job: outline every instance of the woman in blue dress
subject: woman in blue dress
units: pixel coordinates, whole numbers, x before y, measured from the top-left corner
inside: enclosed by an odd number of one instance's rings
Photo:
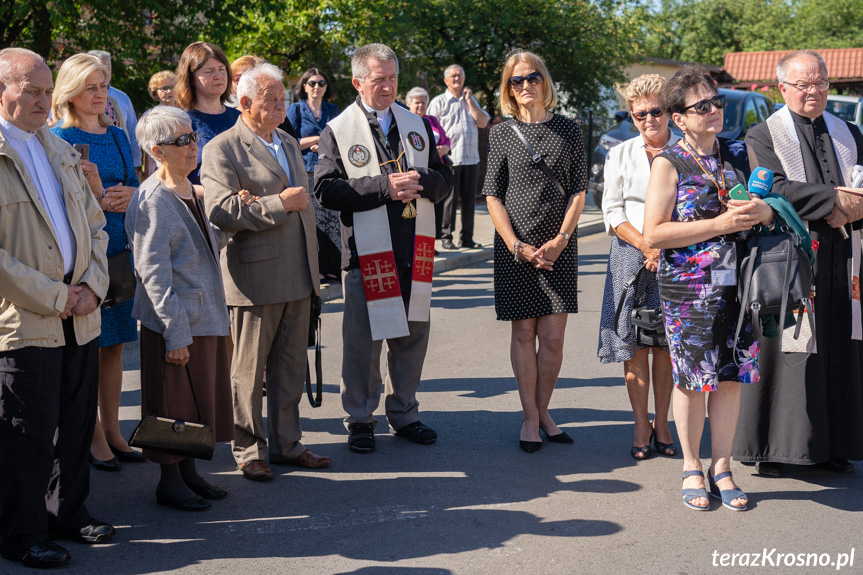
[[[81,161],[87,178],[100,177],[103,191],[97,198],[106,218],[106,228],[109,238],[107,252],[108,258],[120,253],[128,247],[124,226],[126,208],[139,183],[133,166],[129,140],[122,130],[112,125],[104,113],[107,99],[107,72],[97,56],[78,54],[68,59],[59,70],[52,102],[53,113],[59,124],[50,131],[72,145],[81,144],[89,146],[89,162]],[[120,470],[119,460],[130,462],[144,461],[143,456],[129,447],[120,432],[118,418],[122,384],[122,356],[124,344],[137,340],[137,325],[131,314],[133,299],[101,311],[102,317],[99,362],[99,419],[91,446],[91,461],[97,469],[109,471]]]
[[[710,509],[699,452],[705,419],[705,395],[711,428],[711,463],[707,478],[711,496],[721,499],[724,506],[735,511],[745,510],[748,504],[746,494],[735,485],[730,473],[730,458],[740,405],[741,384],[758,382],[759,344],[747,315],[739,341],[734,338],[740,306],[737,297],[736,261],[738,246],[755,224],[770,225],[774,214],[763,200],[730,201],[729,190],[748,179],[749,166],[744,143],[716,138],[723,126],[724,96],[718,95],[715,82],[701,66],[683,67],[664,87],[659,98],[662,106],[685,136],[653,160],[645,208],[644,237],[651,249],[661,249],[657,276],[672,364],[674,417],[684,458],[682,495],[685,506],[695,510]]]
[[[323,208],[314,196],[314,169],[318,162],[318,143],[321,132],[328,122],[341,113],[337,106],[327,101],[331,95],[330,85],[323,73],[318,68],[309,68],[301,77],[294,90],[296,102],[287,110],[287,118],[298,137],[308,179],[308,193],[315,210],[317,234],[319,249],[319,269],[324,278],[338,280],[340,276],[341,262],[341,232],[338,212]]]
[[[198,158],[197,167],[189,176],[199,197],[203,197],[203,188],[200,182],[200,172],[202,152],[207,143],[218,135],[234,126],[241,114],[240,110],[224,105],[231,96],[233,89],[229,76],[231,68],[228,60],[221,48],[213,44],[199,41],[191,44],[185,49],[178,64],[174,90],[176,104],[187,112],[192,121],[192,130],[198,132]]]

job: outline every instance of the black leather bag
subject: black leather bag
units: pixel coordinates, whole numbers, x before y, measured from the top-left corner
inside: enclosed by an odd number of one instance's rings
[[[618,330],[620,316],[622,312],[623,305],[631,289],[635,298],[637,294],[633,293],[641,275],[646,269],[646,265],[642,265],[625,284],[617,305],[614,322],[616,333],[622,339],[627,339],[635,328],[635,342],[641,346],[667,348],[668,344],[665,332],[664,318],[661,307],[651,307],[640,305],[636,301],[629,318],[630,328],[625,335],[621,336]]]
[[[136,282],[133,269],[130,250],[128,248],[108,258],[108,265],[109,285],[107,293],[101,307],[106,309],[124,302],[134,297],[136,288]]]
[[[212,460],[215,449],[214,431],[212,427],[204,424],[183,421],[146,414],[132,434],[128,443],[133,447],[150,449],[176,455],[199,459]],[[186,369],[199,421],[202,420],[189,370],[187,364]]]
[[[813,307],[810,299],[813,283],[813,270],[809,257],[796,233],[783,229],[781,233],[773,235],[753,234],[747,241],[747,254],[741,259],[739,270],[738,295],[741,307],[735,338],[738,342],[746,312],[751,314],[756,337],[762,337],[761,315],[778,315],[780,346],[788,310],[798,309],[799,313],[795,331],[795,338],[800,335],[805,309],[812,333],[816,333]]]
[[[310,403],[313,408],[320,407],[322,403],[322,365],[321,342],[321,318],[323,302],[322,298],[312,293],[311,300],[310,319],[308,347],[315,347],[315,363],[317,382],[315,395],[312,388],[311,371],[310,365],[307,358],[306,381],[306,392]]]

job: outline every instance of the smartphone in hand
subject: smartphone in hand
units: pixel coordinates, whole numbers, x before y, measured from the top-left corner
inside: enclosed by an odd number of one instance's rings
[[[748,201],[752,199],[748,192],[742,184],[736,184],[729,192],[729,197],[733,200],[737,200]]]
[[[90,147],[89,144],[76,144],[72,146],[75,150],[81,154],[81,159],[89,161],[89,151]]]

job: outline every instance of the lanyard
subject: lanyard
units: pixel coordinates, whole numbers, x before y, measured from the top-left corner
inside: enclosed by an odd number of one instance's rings
[[[698,165],[704,173],[716,187],[719,195],[720,200],[724,205],[727,201],[727,194],[726,183],[722,167],[721,148],[717,145],[719,177],[722,185],[721,187],[710,170],[709,172],[699,159],[699,156],[684,138],[681,141],[686,149],[693,157]]]

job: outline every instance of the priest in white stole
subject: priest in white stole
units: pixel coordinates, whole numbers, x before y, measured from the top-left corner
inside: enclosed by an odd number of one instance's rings
[[[779,86],[787,105],[748,133],[746,140],[752,167],[763,166],[776,173],[772,191],[786,197],[809,226],[812,238],[817,241],[815,289],[816,351],[806,358],[800,353],[784,353],[776,339],[762,338],[761,382],[744,388],[733,456],[743,462],[756,462],[761,475],[781,476],[785,464],[823,464],[826,469],[841,473],[855,470],[850,460],[863,460],[863,350],[859,280],[861,272],[861,218],[863,214],[863,198],[835,188],[852,185],[856,165],[863,164],[863,137],[857,127],[825,112],[827,103],[828,71],[819,53],[799,50],[782,58],[777,68]],[[786,331],[782,347],[794,340]]]
[[[370,453],[375,450],[374,429],[377,422],[373,416],[381,397],[380,357],[384,340],[388,347],[385,408],[388,421],[396,435],[427,446],[437,439],[435,431],[421,422],[416,398],[429,339],[429,314],[434,253],[434,204],[446,197],[452,175],[438,155],[428,121],[395,104],[398,76],[398,61],[394,52],[384,44],[369,44],[360,48],[352,57],[352,82],[360,97],[322,131],[319,143],[319,162],[315,171],[315,195],[324,207],[339,211],[342,227],[342,262],[345,303],[343,325],[342,402],[347,415],[344,421],[350,433],[347,446],[354,452]]]

